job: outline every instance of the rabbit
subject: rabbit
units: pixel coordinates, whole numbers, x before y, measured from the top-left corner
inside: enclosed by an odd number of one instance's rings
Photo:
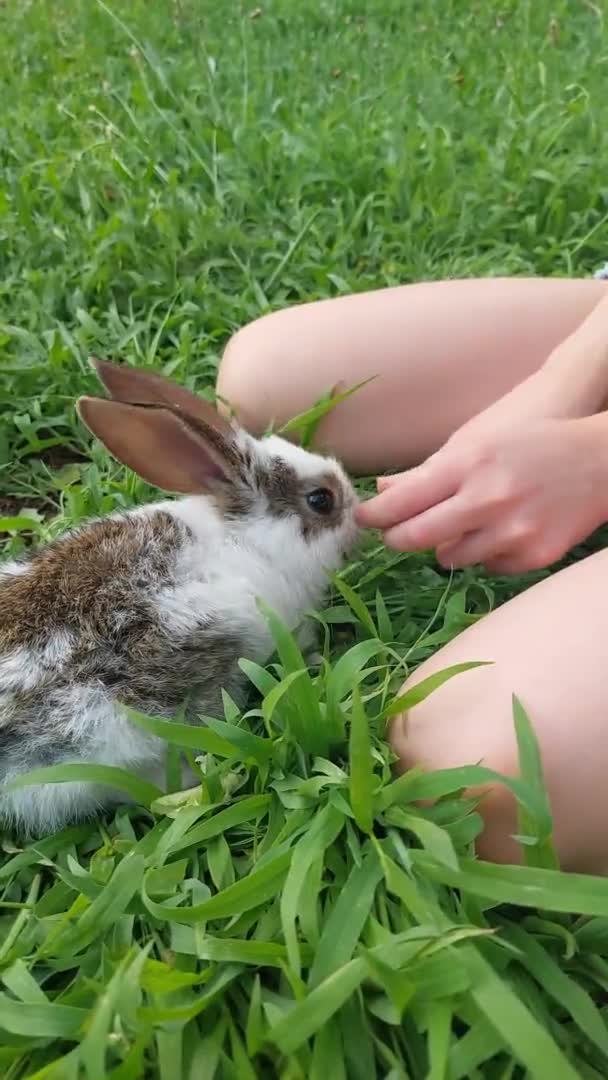
[[[109,398],[81,397],[76,406],[81,420],[116,459],[171,497],[92,521],[68,532],[21,560],[0,564],[0,820],[28,836],[49,833],[76,821],[96,816],[120,798],[103,786],[73,782],[2,791],[13,778],[34,768],[73,761],[119,766],[156,781],[163,775],[166,744],[128,721],[123,705],[169,720],[189,697],[188,721],[222,712],[222,687],[236,697],[246,681],[237,663],[242,656],[264,664],[274,651],[267,622],[257,603],[262,598],[295,633],[308,612],[322,600],[331,572],[338,570],[357,542],[356,492],[340,464],[273,435],[258,439],[219,413],[210,403],[158,374],[109,361],[91,361]]]

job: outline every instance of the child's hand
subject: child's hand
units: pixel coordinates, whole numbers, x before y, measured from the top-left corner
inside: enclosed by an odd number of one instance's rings
[[[545,418],[517,425],[497,424],[494,430],[479,417],[463,427],[440,450],[420,466],[404,473],[377,481],[379,494],[361,506],[358,515],[360,525],[382,529],[387,546],[406,551],[435,548],[441,565],[459,567],[481,563],[495,573],[519,573],[549,566],[608,518],[608,418],[601,414],[583,419]]]

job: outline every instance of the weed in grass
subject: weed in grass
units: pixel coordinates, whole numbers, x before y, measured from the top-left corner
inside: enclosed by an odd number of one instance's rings
[[[86,355],[104,354],[154,366],[203,393],[211,393],[217,361],[230,334],[248,320],[287,303],[418,279],[487,274],[587,274],[606,259],[605,34],[599,5],[504,0],[501,4],[380,0],[268,0],[263,4],[81,0],[8,2],[0,6],[3,47],[0,218],[0,533],[7,558],[90,516],[134,505],[152,493],[89,443],[74,414],[75,397],[93,388]],[[202,769],[199,790],[135,790],[131,776],[110,777],[143,805],[25,846],[5,835],[0,870],[0,1072],[7,1078],[110,1078],[410,1078],[604,1077],[608,1070],[605,994],[608,987],[608,884],[555,870],[550,821],[533,734],[516,708],[522,777],[515,781],[527,866],[491,867],[471,858],[480,815],[462,789],[488,781],[476,767],[393,778],[383,727],[405,674],[465,626],[532,580],[492,580],[470,571],[448,577],[426,555],[395,556],[371,542],[339,578],[326,609],[316,613],[324,642],[323,664],[309,674],[277,624],[278,659],[266,671],[242,661],[253,687],[250,708],[241,714],[232,703],[205,728],[186,730],[136,715],[133,720],[190,749]]]

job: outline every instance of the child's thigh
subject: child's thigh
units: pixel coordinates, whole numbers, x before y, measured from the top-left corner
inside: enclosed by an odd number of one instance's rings
[[[491,666],[474,669],[454,677],[394,725],[390,736],[405,768],[418,762],[431,769],[481,763],[509,775],[517,775],[517,751],[512,718],[512,695],[516,695],[526,709],[540,742],[546,779],[553,810],[556,840],[564,868],[608,873],[608,549],[596,554],[542,581],[467,629],[416,671],[406,685],[412,685],[433,672],[464,661],[492,661]],[[519,847],[509,836],[517,831],[515,803],[502,785],[490,788],[480,807],[487,827],[477,846],[480,855],[498,861],[519,861]]]
[[[339,455],[351,470],[371,473],[415,464],[437,449],[458,427],[540,367],[554,347],[577,327],[607,289],[605,281],[513,278],[451,281],[408,285],[296,306],[269,314],[238,331],[229,344],[219,369],[218,390],[253,431],[262,432],[272,420],[279,423],[306,409],[336,385],[350,386],[367,379],[373,380],[328,416],[319,431],[324,447]]]

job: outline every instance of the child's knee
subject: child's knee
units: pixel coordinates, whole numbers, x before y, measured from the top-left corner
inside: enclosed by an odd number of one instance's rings
[[[271,426],[278,428],[296,415],[312,407],[321,395],[331,387],[334,377],[319,360],[315,327],[309,328],[309,314],[302,311],[306,304],[299,308],[288,308],[267,314],[238,330],[227,345],[219,367],[217,383],[217,393],[231,408],[243,425],[255,434],[261,434]]]
[[[238,418],[239,422],[255,435],[262,435],[271,425],[280,426],[301,410],[298,392],[294,387],[293,356],[293,336],[290,332],[289,311],[266,314],[239,329],[230,340],[225,350],[218,370],[217,393]]]
[[[235,414],[243,425],[255,434],[262,434],[271,419],[268,411],[269,401],[268,388],[272,386],[272,357],[260,331],[260,323],[264,320],[256,320],[237,331],[229,341],[219,365],[216,390],[222,406]]]

